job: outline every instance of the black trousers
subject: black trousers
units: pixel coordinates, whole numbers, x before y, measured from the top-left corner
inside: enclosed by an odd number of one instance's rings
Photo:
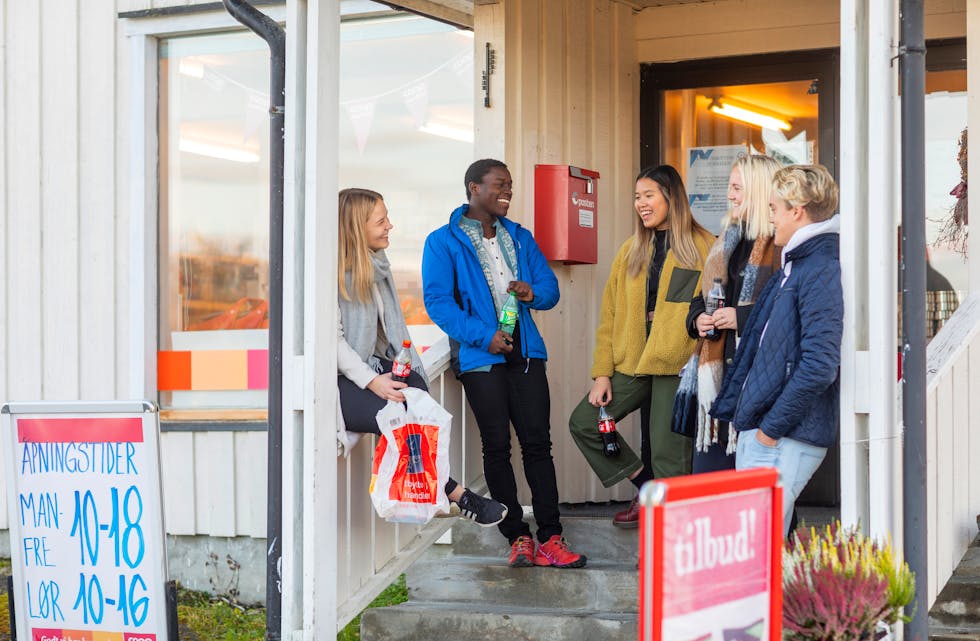
[[[369,389],[362,389],[343,375],[338,375],[338,384],[340,395],[341,410],[347,431],[359,433],[368,433],[380,435],[380,430],[377,425],[376,418],[377,413],[386,406],[387,401],[381,398]],[[408,377],[407,384],[412,387],[428,391],[427,381],[413,370]],[[444,488],[447,495],[454,491],[458,484],[454,479],[449,478]],[[381,359],[383,373],[390,372],[392,365],[391,361]]]
[[[544,361],[540,359],[525,360],[520,353],[520,338],[515,334],[514,349],[504,364],[494,365],[489,372],[464,372],[460,378],[477,421],[481,437],[485,476],[491,496],[508,507],[508,515],[497,527],[512,544],[519,536],[531,534],[529,525],[523,521],[523,512],[517,496],[516,482],[511,462],[511,422],[520,445],[525,474],[531,491],[534,516],[538,526],[537,538],[542,542],[562,533],[555,468],[551,452],[550,427],[550,397]]]

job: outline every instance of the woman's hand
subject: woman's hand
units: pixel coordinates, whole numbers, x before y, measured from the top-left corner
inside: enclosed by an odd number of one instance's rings
[[[392,380],[391,373],[389,372],[377,376],[368,383],[367,388],[369,389],[382,399],[399,402],[404,402],[405,398],[400,390],[408,386],[406,383]]]
[[[594,406],[606,406],[612,399],[612,391],[610,378],[605,376],[596,377],[588,395],[588,402]]]
[[[697,317],[695,321],[695,325],[700,337],[705,337],[709,331],[715,327],[715,319],[707,314],[703,313]]]
[[[528,303],[533,300],[533,290],[529,283],[517,280],[509,282],[507,292],[513,292],[518,300],[522,302]]]
[[[513,351],[513,337],[502,330],[497,330],[488,349],[491,354],[506,354]]]
[[[714,324],[715,329],[722,329],[737,330],[737,315],[735,307],[723,307],[716,310],[712,317]]]

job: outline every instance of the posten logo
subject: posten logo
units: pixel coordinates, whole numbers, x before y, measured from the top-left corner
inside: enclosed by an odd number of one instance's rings
[[[578,192],[572,192],[571,197],[571,201],[574,206],[579,207],[594,208],[596,203],[592,200],[580,197]]]

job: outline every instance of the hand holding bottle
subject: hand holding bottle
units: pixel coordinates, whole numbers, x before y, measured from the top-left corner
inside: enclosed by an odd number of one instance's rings
[[[531,302],[533,299],[533,290],[529,283],[516,280],[509,283],[507,291],[510,293],[514,293],[517,299],[522,302]]]
[[[513,351],[513,337],[509,334],[499,329],[492,338],[488,351],[492,354],[506,354]]]

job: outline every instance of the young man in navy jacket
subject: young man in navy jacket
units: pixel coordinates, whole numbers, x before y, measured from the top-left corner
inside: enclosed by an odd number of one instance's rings
[[[468,202],[451,213],[449,223],[431,233],[426,240],[422,264],[423,293],[427,314],[452,340],[452,365],[463,386],[480,430],[486,480],[492,497],[507,506],[508,514],[498,527],[511,545],[509,564],[514,567],[538,565],[558,567],[583,567],[587,558],[571,551],[562,535],[558,503],[558,492],[550,438],[550,398],[545,366],[547,351],[529,311],[552,309],[559,299],[558,281],[529,231],[506,218],[513,193],[512,178],[504,163],[487,158],[474,163],[467,170],[464,179]],[[516,480],[511,464],[511,422],[520,444],[525,474],[530,487],[539,543],[536,547],[517,496]],[[498,316],[511,291],[519,302],[518,320],[512,335],[498,328]]]
[[[839,190],[825,167],[796,165],[782,168],[775,174],[770,205],[776,245],[782,247],[782,269],[770,280],[753,309],[732,364],[710,412],[713,417],[732,422],[737,430],[736,468],[776,467],[782,478],[784,535],[787,533],[795,501],[839,435],[839,370],[843,315],[843,302],[839,257],[839,216],[835,215]]]

